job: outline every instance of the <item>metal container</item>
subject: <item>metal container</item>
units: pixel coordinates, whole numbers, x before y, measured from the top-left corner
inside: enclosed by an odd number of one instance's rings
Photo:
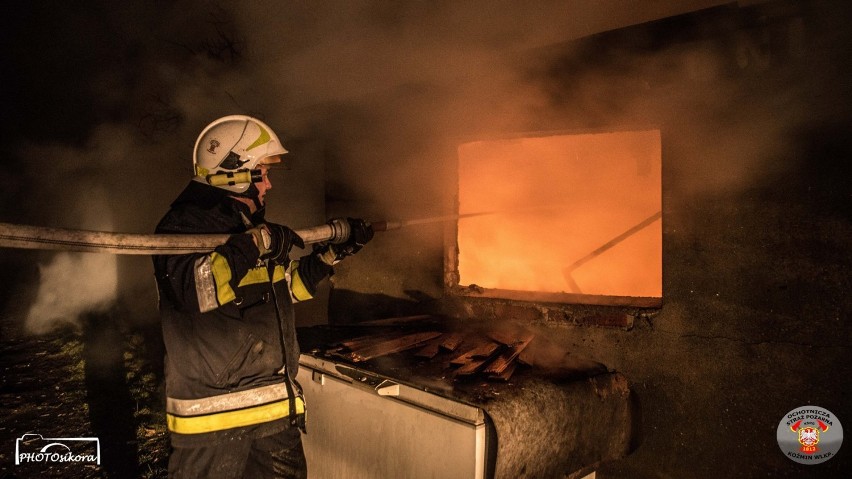
[[[303,437],[310,479],[356,477],[360,479],[402,477],[413,479],[451,479],[456,478],[475,479],[492,477],[495,451],[493,426],[483,409],[349,365],[302,354],[298,379],[303,388],[308,409],[307,434]]]

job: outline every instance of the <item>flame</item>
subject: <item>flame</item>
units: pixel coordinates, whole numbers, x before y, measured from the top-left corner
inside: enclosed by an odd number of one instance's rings
[[[599,295],[660,297],[662,286],[662,222],[652,217],[661,210],[661,151],[659,130],[592,134],[563,135],[471,142],[459,146],[459,213],[463,215],[480,211],[502,211],[498,214],[460,219],[458,225],[459,266],[460,284],[499,289],[548,292],[570,292]]]

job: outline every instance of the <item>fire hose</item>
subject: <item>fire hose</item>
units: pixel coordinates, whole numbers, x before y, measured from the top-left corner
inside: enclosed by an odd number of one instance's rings
[[[120,254],[129,255],[152,255],[182,254],[211,251],[217,246],[226,242],[231,234],[145,234],[109,232],[23,225],[0,222],[0,248],[9,248]],[[323,242],[336,243],[343,243],[349,238],[350,230],[347,220],[336,218],[325,224],[295,231],[303,240],[306,245]],[[473,213],[446,215],[399,221],[375,221],[370,223],[374,231],[388,231],[410,226],[451,221],[472,217],[497,214],[499,212],[490,211]]]
[[[0,247],[12,248],[104,253],[132,255],[171,254],[181,254],[211,251],[217,246],[226,242],[231,235],[227,234],[136,234],[34,226],[4,223],[0,223]],[[308,244],[324,242],[343,243],[348,239],[350,233],[348,221],[340,219],[334,219],[325,224],[295,231]],[[395,228],[384,221],[372,222],[373,231],[384,231]]]

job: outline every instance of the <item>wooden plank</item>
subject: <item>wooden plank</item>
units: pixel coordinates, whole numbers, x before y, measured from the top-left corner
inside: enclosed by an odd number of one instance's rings
[[[487,336],[491,339],[497,342],[505,345],[512,346],[516,344],[521,342],[523,337],[529,333],[524,332],[497,330],[487,332]]]
[[[445,339],[441,342],[440,347],[449,351],[455,351],[463,341],[464,336],[460,333],[450,333],[445,336]]]
[[[508,381],[517,368],[517,362],[511,362],[501,373],[494,373],[489,375],[489,379],[499,380],[504,382]]]
[[[438,354],[444,335],[442,335],[430,341],[423,347],[414,353],[416,357],[429,359],[433,358]]]
[[[349,326],[383,326],[403,324],[414,322],[423,321],[429,319],[436,319],[435,315],[418,315],[412,316],[394,317],[375,320],[364,321],[348,325]]]
[[[487,374],[499,374],[505,370],[513,361],[517,355],[515,351],[510,348],[493,360],[483,372]]]
[[[455,375],[461,376],[465,376],[474,374],[483,368],[488,359],[480,359],[476,360],[472,359],[463,365],[455,371]]]
[[[354,351],[372,346],[372,345],[402,336],[402,333],[396,332],[391,333],[377,334],[372,335],[362,336],[344,341],[339,344],[349,350]]]
[[[359,362],[398,352],[415,347],[420,344],[440,336],[443,333],[437,332],[424,332],[405,335],[397,338],[389,339],[351,353],[347,355],[350,360],[354,362]]]
[[[454,373],[459,376],[471,375],[481,371],[497,356],[502,352],[505,346],[494,343],[490,343],[494,348],[477,348],[481,351],[484,352],[488,351],[487,354],[481,354],[471,355],[470,360],[463,365]]]
[[[487,357],[495,351],[500,345],[493,342],[489,341],[475,346],[463,353],[457,356],[450,361],[450,364],[457,365],[463,365],[475,358]]]
[[[482,371],[489,374],[500,374],[507,369],[528,345],[535,336],[531,333],[526,333],[526,336],[521,339],[519,343],[503,352],[486,368]]]

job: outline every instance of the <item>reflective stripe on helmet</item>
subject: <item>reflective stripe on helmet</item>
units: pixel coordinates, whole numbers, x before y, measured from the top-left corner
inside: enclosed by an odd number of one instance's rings
[[[260,130],[260,134],[256,140],[250,145],[246,149],[247,152],[257,147],[269,142],[271,138],[269,133],[263,126],[259,125]]]

